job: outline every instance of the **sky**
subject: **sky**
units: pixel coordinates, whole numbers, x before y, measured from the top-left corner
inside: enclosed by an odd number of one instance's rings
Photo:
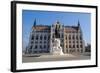
[[[79,20],[80,24],[83,34],[83,38],[85,41],[85,43],[90,43],[91,41],[91,37],[90,39],[91,35],[91,14],[89,13],[84,13],[80,12],[82,13],[78,12],[60,12],[56,11],[58,12],[54,11],[43,11],[29,10],[23,10],[22,13],[22,32],[23,38],[22,36],[23,40],[23,46],[26,47],[28,45],[30,32],[31,32],[33,24],[34,24],[34,20],[36,19],[36,25],[41,25],[39,24],[44,25],[51,25],[57,21],[58,19],[59,21],[59,22],[65,26],[77,26]]]

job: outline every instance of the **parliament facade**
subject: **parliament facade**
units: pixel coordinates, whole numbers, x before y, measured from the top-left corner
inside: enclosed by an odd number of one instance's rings
[[[62,48],[63,53],[65,54],[69,53],[70,54],[80,54],[84,53],[85,47],[85,43],[84,41],[82,32],[81,27],[79,21],[78,22],[76,26],[66,26],[63,24],[62,24],[58,21],[57,20],[54,24],[50,25],[37,25],[36,21],[35,19],[34,24],[32,27],[32,30],[30,34],[29,41],[29,42],[26,49],[25,53],[30,54],[42,54],[47,53],[45,54],[50,54],[50,51],[52,48],[55,36],[54,33],[55,35],[55,30],[58,29],[59,29],[59,37],[61,44],[60,44]]]

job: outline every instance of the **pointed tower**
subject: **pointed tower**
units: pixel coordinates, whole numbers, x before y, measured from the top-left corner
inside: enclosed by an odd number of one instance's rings
[[[33,24],[35,28],[36,24],[36,18],[34,21],[34,24]]]
[[[81,28],[79,20],[78,21],[77,27],[79,27],[77,29],[81,31]]]
[[[36,25],[36,19],[35,19],[33,24],[32,29],[34,29]]]
[[[80,23],[78,19],[78,26],[80,29]]]
[[[34,31],[36,24],[36,19],[35,19],[33,24],[32,27],[32,33]]]
[[[82,32],[79,20],[78,21],[78,26],[77,24],[78,30],[78,32],[79,30],[81,34]]]

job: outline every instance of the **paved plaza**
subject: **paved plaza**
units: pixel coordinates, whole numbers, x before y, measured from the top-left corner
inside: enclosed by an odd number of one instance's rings
[[[62,55],[43,55],[35,57],[33,56],[24,56],[22,57],[22,61],[23,63],[34,62],[39,62],[52,61],[64,61],[67,60],[65,61],[72,60],[85,60],[90,59],[90,56],[87,56],[83,55],[85,56],[81,55],[75,55],[69,54],[66,54]]]

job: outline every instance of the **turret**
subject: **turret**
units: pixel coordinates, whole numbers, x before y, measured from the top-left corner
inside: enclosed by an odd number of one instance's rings
[[[78,28],[80,28],[80,23],[78,19]]]
[[[36,18],[34,21],[34,24],[33,24],[35,28],[36,24]]]
[[[35,18],[32,28],[32,30],[35,28],[36,24],[36,20]]]

